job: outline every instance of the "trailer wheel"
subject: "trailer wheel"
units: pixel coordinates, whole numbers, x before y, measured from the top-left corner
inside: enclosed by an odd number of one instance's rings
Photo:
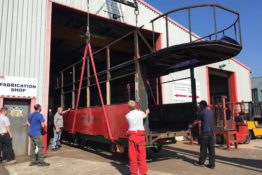
[[[161,151],[162,147],[162,145],[160,145],[156,147],[151,147],[150,150],[155,153],[159,153]]]
[[[116,152],[116,145],[115,144],[111,144],[110,151],[111,153],[115,154]]]
[[[252,137],[252,131],[249,131],[249,135],[246,136],[246,139],[244,143],[247,144],[249,144]]]

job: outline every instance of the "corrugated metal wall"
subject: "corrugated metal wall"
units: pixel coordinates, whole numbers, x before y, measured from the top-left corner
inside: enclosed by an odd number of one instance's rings
[[[46,24],[47,0],[0,0],[0,75],[5,75],[23,77],[38,78],[38,85],[39,85],[37,102],[42,104],[43,102],[44,63],[45,59],[45,36]]]
[[[39,86],[37,99],[37,103],[44,104],[44,92],[45,66],[46,52],[45,54],[46,32],[47,22],[46,20],[48,11],[47,6],[48,0],[0,0],[0,75],[7,75],[12,76],[36,78]],[[90,0],[90,12],[107,18],[112,18],[112,14],[110,12],[118,13],[121,17],[119,21],[133,25],[135,25],[135,17],[133,8],[107,0]],[[139,3],[140,14],[139,15],[138,26],[145,25],[146,30],[151,28],[150,20],[158,16],[159,14],[150,8],[143,4]],[[169,22],[169,27],[174,31],[170,35],[170,44],[176,44],[188,41],[188,33],[182,30],[173,23]],[[87,0],[53,0],[51,1],[84,11],[87,10]],[[158,22],[155,27],[155,30],[163,34],[163,46],[165,46],[166,37],[165,32],[165,20],[163,19]]]

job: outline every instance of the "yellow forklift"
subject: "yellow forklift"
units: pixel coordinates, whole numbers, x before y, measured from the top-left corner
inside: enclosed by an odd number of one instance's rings
[[[242,102],[241,105],[240,105],[243,117],[250,133],[250,135],[253,139],[257,138],[261,138],[262,136],[262,104],[261,102],[257,103],[249,102]]]

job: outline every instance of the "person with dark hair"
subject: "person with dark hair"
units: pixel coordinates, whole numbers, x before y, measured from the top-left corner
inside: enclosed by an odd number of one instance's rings
[[[42,130],[45,126],[45,120],[43,116],[40,112],[41,112],[41,107],[39,104],[35,104],[37,105],[34,105],[35,112],[31,113],[28,118],[28,123],[29,127],[28,134],[29,135],[31,140],[30,155],[30,162],[29,166],[35,166],[33,165],[44,166],[49,166],[50,164],[45,162],[44,159],[44,151],[43,153],[44,146],[41,133]],[[35,152],[37,146],[38,150],[37,155]]]
[[[200,104],[200,112],[198,113],[198,117],[196,121],[191,125],[188,127],[193,128],[191,127],[197,125],[200,120],[202,123],[202,129],[200,141],[200,154],[199,161],[195,162],[194,165],[199,166],[204,166],[205,161],[207,156],[207,151],[208,149],[209,157],[209,165],[208,163],[207,167],[213,169],[215,168],[215,150],[214,131],[214,114],[212,110],[208,108],[207,103],[206,101],[201,101]]]
[[[8,110],[8,108],[6,107],[2,107],[0,113],[1,111],[0,118],[0,147],[2,148],[3,160],[6,161],[6,164],[12,164],[16,162],[15,157],[15,155],[12,146],[12,138],[13,136],[10,127],[10,122],[7,116]]]

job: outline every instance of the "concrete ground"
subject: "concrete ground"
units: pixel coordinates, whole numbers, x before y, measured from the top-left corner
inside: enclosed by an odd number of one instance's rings
[[[190,145],[182,143],[172,144],[174,145],[165,146],[160,153],[155,153],[149,152],[148,157],[149,175],[192,175],[190,174],[199,175],[219,175],[223,174],[238,175],[262,175],[262,139],[252,140],[250,144],[245,145],[241,143],[238,150],[232,148],[229,152],[222,147],[216,148],[216,168],[212,170],[205,167],[194,167],[193,162],[198,159],[199,151],[199,145]],[[13,165],[0,166],[0,175],[33,175],[37,174],[42,175],[42,174],[55,175],[59,174],[64,175],[129,175],[128,166],[128,161],[125,157],[113,156],[108,152],[100,150],[95,151],[91,149],[83,150],[64,145],[59,151],[53,152],[49,151],[47,155],[46,162],[51,163],[50,167],[28,167],[28,157],[17,157],[17,163]]]

